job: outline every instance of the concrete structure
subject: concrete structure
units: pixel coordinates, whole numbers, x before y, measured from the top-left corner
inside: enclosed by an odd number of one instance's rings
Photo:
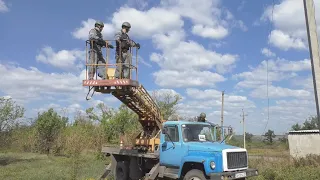
[[[302,130],[298,131],[289,131],[288,138],[290,153],[291,156],[295,158],[304,157],[309,154],[311,154],[320,155],[320,135],[319,130]]]

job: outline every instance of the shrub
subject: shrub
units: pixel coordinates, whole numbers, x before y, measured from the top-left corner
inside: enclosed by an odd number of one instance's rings
[[[39,152],[49,154],[62,129],[65,127],[68,119],[60,116],[51,108],[46,112],[41,113],[43,114],[38,114],[38,117],[35,123],[35,127],[37,140],[37,144],[36,144],[39,151]]]

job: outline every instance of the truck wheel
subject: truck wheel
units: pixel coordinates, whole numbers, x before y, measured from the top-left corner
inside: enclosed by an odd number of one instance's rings
[[[197,169],[193,169],[193,170],[188,171],[183,180],[206,180],[206,179],[202,171]]]
[[[129,179],[129,163],[126,161],[119,161],[118,163],[117,161],[116,170],[116,179],[119,180],[125,180]]]

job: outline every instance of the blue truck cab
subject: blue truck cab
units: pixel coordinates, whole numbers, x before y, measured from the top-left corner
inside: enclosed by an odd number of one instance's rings
[[[169,177],[175,179],[183,179],[190,180],[194,178],[203,179],[244,179],[247,177],[258,175],[258,170],[248,168],[248,155],[246,149],[228,145],[222,142],[218,142],[216,139],[216,127],[210,123],[204,122],[172,121],[163,122],[163,128],[160,135],[159,156],[159,161],[160,167],[164,167],[166,169],[165,173],[160,173],[165,170],[160,171],[159,177]]]

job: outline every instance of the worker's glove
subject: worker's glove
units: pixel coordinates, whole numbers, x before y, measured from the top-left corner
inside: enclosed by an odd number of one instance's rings
[[[136,43],[136,46],[139,50],[140,48],[140,44],[138,43]]]
[[[97,40],[96,43],[97,41],[97,45],[99,45],[103,47],[104,46],[106,46],[106,42],[102,40]]]
[[[113,49],[115,47],[111,44],[107,44],[109,45],[106,47]]]

